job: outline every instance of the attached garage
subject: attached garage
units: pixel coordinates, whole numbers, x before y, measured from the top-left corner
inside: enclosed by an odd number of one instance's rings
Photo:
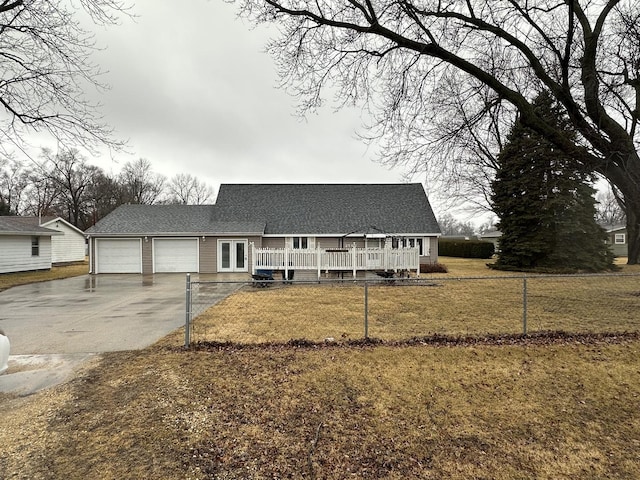
[[[141,239],[97,239],[95,246],[95,255],[96,261],[95,265],[96,273],[142,273],[142,254]]]
[[[198,238],[178,238],[164,239],[157,238],[153,240],[154,273],[191,272],[199,272],[198,251]]]

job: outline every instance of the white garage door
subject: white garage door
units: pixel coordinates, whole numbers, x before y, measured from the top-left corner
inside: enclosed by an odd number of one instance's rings
[[[141,273],[142,269],[141,254],[141,239],[98,239],[96,245],[96,273]]]
[[[153,247],[154,253],[154,272],[158,273],[179,272],[198,272],[198,239],[189,238],[191,239],[154,239]]]

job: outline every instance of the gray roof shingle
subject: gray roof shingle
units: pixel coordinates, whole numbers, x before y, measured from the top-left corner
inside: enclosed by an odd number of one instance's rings
[[[261,234],[264,230],[264,223],[254,221],[248,222],[215,218],[214,213],[215,209],[213,205],[122,205],[84,232],[91,235],[102,234],[143,235],[166,234],[176,235],[183,234],[187,235],[216,233],[227,234],[239,233],[248,234]]]
[[[440,230],[423,188],[421,184],[222,184],[215,205],[123,205],[86,231],[87,234],[153,235],[158,234],[201,234],[342,235],[362,233],[413,234],[439,234]]]
[[[439,234],[440,230],[422,185],[415,184],[225,184],[221,186],[216,205],[224,214],[239,219],[262,218],[266,223],[265,234],[325,234],[374,233],[420,233]]]
[[[59,235],[61,232],[39,226],[37,217],[0,216],[0,235],[30,235],[42,236]]]

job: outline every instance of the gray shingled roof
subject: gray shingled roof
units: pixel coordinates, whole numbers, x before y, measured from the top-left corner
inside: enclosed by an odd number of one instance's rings
[[[439,234],[440,230],[423,188],[421,184],[223,184],[220,189],[216,205],[222,215],[239,219],[263,218],[266,222],[265,234],[336,234],[343,235],[351,233],[412,233]]]
[[[281,235],[342,235],[362,233],[417,234],[439,234],[440,230],[423,188],[420,184],[223,184],[220,189],[216,205],[189,206],[185,205],[123,205],[107,216],[85,232],[92,235],[101,234],[143,235],[166,234],[233,234],[260,235],[264,234]]]
[[[0,216],[0,235],[32,235],[43,236],[58,235],[61,233],[54,230],[38,226],[37,218],[31,217],[5,216]]]
[[[168,234],[174,235],[185,234],[191,235],[216,233],[227,234],[252,234],[261,235],[264,230],[264,222],[248,221],[237,221],[232,219],[216,218],[214,214],[215,207],[211,205],[122,205],[101,220],[84,233],[92,235],[101,234],[143,235]]]

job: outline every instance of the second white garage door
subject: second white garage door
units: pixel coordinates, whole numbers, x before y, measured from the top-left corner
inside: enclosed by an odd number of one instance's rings
[[[198,239],[191,238],[187,239],[153,239],[154,265],[154,272],[159,273],[182,272],[198,272],[199,268],[198,255]]]

